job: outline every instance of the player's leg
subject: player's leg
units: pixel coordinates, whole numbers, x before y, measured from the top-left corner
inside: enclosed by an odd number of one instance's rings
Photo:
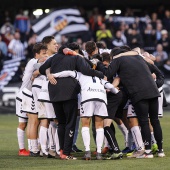
[[[18,117],[19,121],[19,124],[17,130],[17,137],[18,139],[19,151],[18,155],[21,156],[29,156],[29,154],[30,152],[25,149],[25,140],[24,142],[25,138],[25,131],[27,124],[27,119],[22,118]]]

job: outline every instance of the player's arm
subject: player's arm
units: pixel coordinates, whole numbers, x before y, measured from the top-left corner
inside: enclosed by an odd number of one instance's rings
[[[102,72],[95,70],[91,68],[90,67],[88,63],[87,63],[85,59],[78,56],[76,56],[77,58],[76,67],[76,71],[80,72],[85,75],[95,77],[95,76],[99,78],[104,78],[104,76]]]
[[[109,81],[101,80],[101,82],[104,86],[104,87],[112,92],[112,93],[116,94],[120,91],[118,89],[113,86],[114,85],[108,82]]]
[[[117,72],[119,68],[120,62],[119,63],[119,58],[115,58],[117,59],[113,59],[108,68],[105,67],[102,62],[98,62],[97,65],[97,70],[102,71],[100,72],[104,72],[102,73],[108,78],[106,79],[110,79],[114,77],[114,76]]]
[[[50,68],[51,66],[53,57],[51,57],[41,66],[40,66],[39,70],[40,74],[45,75],[46,75],[46,69]]]
[[[119,77],[115,77],[112,83],[112,84],[114,87],[118,87],[118,86],[120,83],[120,78]]]
[[[78,73],[75,71],[63,71],[61,72],[60,72],[52,74],[55,78],[61,78],[66,77],[70,77],[74,78],[78,80]]]

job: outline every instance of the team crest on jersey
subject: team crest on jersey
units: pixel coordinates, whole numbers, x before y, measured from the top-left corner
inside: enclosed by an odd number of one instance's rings
[[[51,21],[51,25],[57,32],[63,30],[68,24],[67,17],[64,15],[60,15],[56,17]]]

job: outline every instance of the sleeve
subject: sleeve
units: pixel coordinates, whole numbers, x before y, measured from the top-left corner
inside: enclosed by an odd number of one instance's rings
[[[39,70],[40,74],[45,75],[46,75],[46,69],[50,68],[51,66],[52,61],[53,57],[51,57],[41,66],[40,66]]]
[[[37,63],[37,59],[31,59],[27,64],[25,68],[25,69],[22,80],[23,82],[29,79],[31,79],[33,71],[35,70],[34,65],[35,64]]]
[[[64,71],[60,72],[52,74],[55,78],[69,77],[71,77],[77,79],[78,79],[78,75],[76,71]]]
[[[94,77],[95,76],[99,78],[104,78],[104,76],[102,72],[95,70],[91,68],[90,68],[89,64],[85,61],[85,59],[78,56],[75,57],[77,57],[76,66],[76,71],[80,72],[85,75]]]
[[[107,81],[103,80],[101,80],[101,82],[104,86],[105,88],[110,90],[112,93],[116,94],[120,91],[112,85],[112,84]]]
[[[119,58],[115,58],[117,59],[113,59],[108,68],[105,67],[102,62],[98,62],[97,67],[98,70],[102,72],[103,72],[104,75],[109,79],[113,78],[116,74],[119,68],[120,62],[119,63]]]
[[[162,86],[164,83],[164,76],[161,71],[160,71],[156,65],[154,65],[147,63],[149,68],[151,72],[151,73],[155,73],[156,77],[156,83],[158,88]]]

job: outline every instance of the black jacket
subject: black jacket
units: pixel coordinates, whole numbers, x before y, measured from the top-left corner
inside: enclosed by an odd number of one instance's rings
[[[89,76],[95,76],[101,78],[105,77],[104,76],[102,72],[91,69],[90,67],[85,60],[79,56],[69,56],[61,54],[57,54],[47,60],[40,68],[39,70],[42,75],[46,75],[45,74],[46,69],[50,68],[50,72],[52,73],[56,73],[67,70],[71,70],[71,71],[75,70]],[[71,99],[77,99],[77,95],[80,91],[80,87],[76,79],[69,77],[65,78],[58,78],[57,80],[57,84],[55,85],[51,85],[53,84],[49,83],[49,91],[50,101],[54,102],[70,100]]]
[[[128,95],[132,102],[134,104],[139,101],[143,99],[147,99],[154,98],[160,96],[158,89],[151,75],[151,73],[145,61],[142,57],[137,55],[138,56],[124,56],[117,58],[113,59],[107,70],[102,63],[98,63],[97,68],[99,70],[103,72],[108,78],[109,80],[116,73],[118,74],[120,78],[122,83],[128,94]]]

